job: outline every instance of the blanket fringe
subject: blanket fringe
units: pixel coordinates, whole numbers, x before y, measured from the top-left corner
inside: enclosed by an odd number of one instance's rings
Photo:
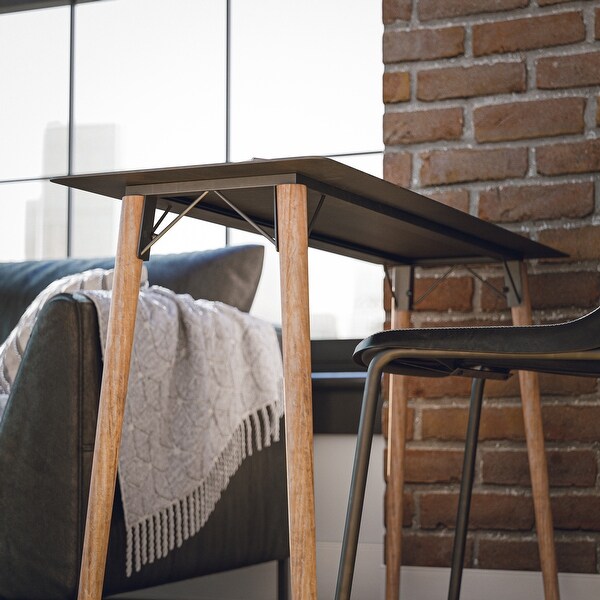
[[[240,424],[230,439],[227,445],[214,464],[205,480],[185,497],[162,510],[139,521],[127,528],[126,535],[126,573],[129,578],[134,570],[139,573],[143,565],[152,563],[157,559],[167,556],[168,552],[182,545],[183,541],[196,534],[205,524],[229,482],[245,458],[279,440],[280,436],[280,419],[282,415],[282,407],[278,404],[269,405],[247,416]]]

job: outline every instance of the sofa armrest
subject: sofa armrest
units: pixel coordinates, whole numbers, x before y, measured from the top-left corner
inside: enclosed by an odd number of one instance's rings
[[[0,562],[0,589],[4,598],[71,598],[77,585],[84,519],[89,485],[89,466],[84,464],[86,454],[91,458],[94,442],[101,364],[97,317],[93,303],[60,294],[49,301],[37,320],[10,395],[0,427]]]
[[[76,596],[96,426],[102,366],[97,317],[93,303],[84,297],[63,294],[52,298],[42,310],[34,327],[0,425],[0,597],[5,599],[68,600]],[[288,556],[287,509],[284,442],[280,441],[247,458],[233,477],[204,527],[180,547],[128,578],[125,574],[125,526],[118,485],[112,521],[105,584],[105,594],[131,590],[282,558]]]

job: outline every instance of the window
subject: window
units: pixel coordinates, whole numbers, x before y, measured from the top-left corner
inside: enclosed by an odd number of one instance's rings
[[[78,191],[68,191],[48,182],[53,175],[205,163],[300,155],[326,155],[379,176],[382,171],[381,6],[371,0],[305,0],[101,0],[51,8],[0,14],[0,140],[0,200],[5,234],[0,242],[1,260],[64,256],[104,256],[114,253],[121,203]],[[382,270],[379,266],[310,250],[311,321],[313,338],[361,337],[382,325]],[[263,238],[186,218],[157,244],[155,252],[191,251],[231,243],[267,243]],[[273,247],[266,249],[264,275],[253,311],[264,318],[279,322],[278,259]]]

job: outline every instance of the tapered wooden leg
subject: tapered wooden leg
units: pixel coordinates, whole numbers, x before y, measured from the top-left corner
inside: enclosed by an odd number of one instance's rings
[[[541,568],[543,577],[545,600],[559,600],[559,592],[552,517],[549,492],[547,465],[544,443],[539,383],[537,373],[521,371],[519,374],[525,430],[530,470]],[[521,272],[523,285],[522,302],[519,306],[511,307],[514,326],[529,326],[532,322],[531,311],[531,303],[528,289],[526,268],[523,263]]]
[[[144,196],[125,196],[123,200],[114,275],[113,293],[110,311],[97,425],[82,558],[78,600],[101,600],[117,471],[117,466],[129,372],[142,263],[136,256],[144,200]]]
[[[316,548],[314,502],[313,439],[310,340],[308,289],[308,253],[307,194],[305,186],[298,184],[277,185],[278,242],[280,259],[285,409],[287,475],[288,479],[288,500],[290,543],[290,567],[292,600],[316,600]]]
[[[401,547],[402,541],[403,503],[408,391],[408,377],[399,375],[390,375],[389,382],[387,417],[386,488],[385,497],[385,530],[386,600],[397,600],[400,594]],[[391,329],[411,327],[410,310],[397,310],[393,302],[391,317]]]

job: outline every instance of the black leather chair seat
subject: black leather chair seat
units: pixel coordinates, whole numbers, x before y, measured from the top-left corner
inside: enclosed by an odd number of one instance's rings
[[[367,366],[376,355],[384,351],[397,351],[397,357],[391,358],[384,368],[386,372],[409,375],[440,377],[451,375],[464,375],[473,376],[476,369],[483,369],[481,376],[498,376],[513,370],[525,370],[587,376],[600,376],[600,308],[585,316],[567,323],[524,327],[503,326],[495,327],[402,329],[379,332],[363,340],[355,350],[354,359],[357,363]]]
[[[335,600],[348,600],[350,596],[373,429],[375,412],[382,373],[436,377],[455,375],[472,377],[473,381],[465,446],[465,452],[457,514],[448,599],[455,600],[459,599],[477,446],[477,440],[485,378],[505,378],[513,370],[533,371],[584,376],[600,376],[600,308],[583,317],[566,323],[523,327],[508,326],[494,327],[401,329],[376,333],[359,343],[354,353],[354,361],[368,367],[349,501]]]

